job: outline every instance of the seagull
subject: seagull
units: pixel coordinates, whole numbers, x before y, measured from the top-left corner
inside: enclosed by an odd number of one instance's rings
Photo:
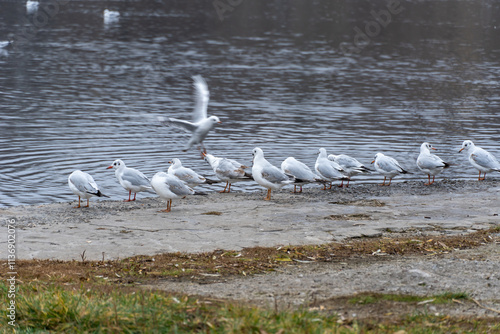
[[[442,172],[446,168],[452,166],[441,159],[441,158],[436,155],[430,153],[430,150],[438,150],[426,141],[420,146],[420,153],[417,159],[416,163],[419,169],[428,175],[428,183],[425,183],[425,185],[429,185],[433,184],[435,180],[435,176]],[[433,176],[432,181],[431,180],[431,175]]]
[[[151,181],[151,185],[155,192],[163,199],[167,199],[167,209],[159,211],[162,212],[170,212],[173,198],[183,197],[187,195],[195,194],[195,191],[191,188],[183,181],[174,175],[163,172],[157,172],[153,177]]]
[[[143,173],[138,170],[131,168],[126,167],[125,163],[121,160],[117,158],[107,169],[115,168],[115,175],[118,181],[123,188],[129,191],[129,196],[128,200],[124,200],[125,202],[136,201],[136,193],[143,191],[150,190],[152,189],[149,180]],[[131,195],[132,191],[134,193],[134,197],[135,198],[131,199]]]
[[[262,149],[256,147],[253,151],[253,158],[252,175],[255,181],[260,185],[267,188],[267,195],[264,200],[271,200],[271,190],[278,190],[282,187],[295,181],[295,178],[291,175],[285,173],[281,170],[274,166],[265,159]]]
[[[116,22],[119,20],[120,14],[118,11],[111,11],[107,9],[105,9],[103,13],[104,23],[107,24]]]
[[[181,162],[178,158],[175,158],[170,161],[171,165],[168,169],[168,173],[177,177],[181,180],[185,182],[189,187],[193,188],[198,185],[204,183],[211,184],[215,182],[205,178],[197,173],[193,170],[189,168],[184,167]]]
[[[68,183],[69,187],[74,194],[78,196],[79,200],[77,208],[81,208],[81,198],[87,199],[87,205],[84,207],[89,207],[89,198],[93,196],[103,197],[109,197],[101,193],[96,183],[90,174],[83,172],[79,170],[76,170],[70,174],[68,178]]]
[[[302,191],[302,185],[315,182],[322,182],[321,178],[313,172],[311,170],[307,165],[299,161],[293,157],[289,157],[283,161],[281,165],[281,170],[286,174],[292,175],[296,178],[296,182],[294,182],[294,189],[293,193],[301,193]],[[299,185],[300,189],[298,192],[296,190],[297,185]]]
[[[231,184],[239,181],[250,180],[254,180],[251,174],[245,171],[248,167],[236,161],[236,160],[217,157],[210,154],[202,153],[204,157],[206,162],[210,165],[214,172],[217,177],[221,180],[226,182],[225,189],[219,192],[224,193],[229,193],[231,189]]]
[[[206,82],[202,76],[198,75],[191,77],[194,81],[195,95],[196,104],[192,114],[192,122],[173,118],[166,119],[163,117],[158,117],[158,119],[162,124],[174,126],[193,133],[187,144],[184,146],[183,151],[190,149],[193,145],[197,145],[202,153],[206,153],[206,150],[203,144],[203,141],[210,131],[216,124],[220,124],[221,122],[217,116],[213,116],[207,117],[207,108],[209,100],[209,91]]]
[[[370,169],[366,167],[356,159],[350,156],[342,154],[337,155],[329,154],[328,159],[335,162],[341,166],[344,171],[345,175],[349,177],[349,178],[356,175],[364,173],[371,173]],[[345,186],[347,187],[349,186],[350,178]],[[339,187],[343,187],[343,180],[341,184]]]
[[[37,12],[39,6],[39,2],[38,1],[28,0],[26,3],[26,9],[28,14],[32,14],[36,12]]]
[[[469,140],[463,141],[462,147],[459,152],[465,151],[468,155],[470,164],[479,171],[479,176],[478,181],[485,180],[486,173],[494,171],[500,172],[500,164],[496,158],[492,154],[478,146],[475,146],[473,142]],[[481,178],[481,172],[485,175]]]
[[[377,153],[373,161],[376,171],[384,176],[384,183],[379,185],[386,186],[390,186],[392,179],[396,176],[400,174],[405,174],[410,173],[403,169],[400,165],[397,160],[391,157],[385,155],[381,153]],[[390,179],[388,184],[385,184],[387,176]]]
[[[345,170],[337,163],[333,161],[328,159],[326,149],[321,147],[319,150],[319,154],[316,161],[315,166],[316,171],[321,177],[330,182],[330,185],[328,189],[331,189],[331,182],[335,180],[350,180],[345,174]],[[324,184],[323,190],[326,190],[326,184]]]

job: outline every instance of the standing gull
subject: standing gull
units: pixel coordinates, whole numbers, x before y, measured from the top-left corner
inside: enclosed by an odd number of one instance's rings
[[[153,177],[151,181],[151,185],[155,192],[163,199],[167,199],[167,209],[160,211],[163,212],[171,212],[172,199],[185,196],[190,195],[195,193],[193,189],[191,188],[184,182],[175,176],[164,172],[157,172]]]
[[[198,145],[198,147],[202,153],[206,153],[206,150],[203,144],[203,141],[213,127],[217,124],[221,122],[217,116],[213,116],[207,117],[207,108],[209,100],[209,91],[206,82],[202,76],[198,75],[192,77],[194,81],[195,95],[195,107],[192,114],[192,122],[187,121],[174,118],[165,119],[164,117],[158,117],[159,121],[166,125],[170,125],[178,127],[193,133],[187,144],[184,146],[183,151],[186,151],[194,145]]]
[[[264,200],[271,200],[271,190],[278,190],[282,187],[288,184],[293,183],[295,179],[293,176],[286,174],[282,171],[270,163],[264,158],[264,154],[261,148],[256,147],[253,151],[253,158],[252,175],[255,181],[260,185],[267,189],[267,195]]]
[[[78,196],[78,205],[76,208],[81,208],[81,198],[87,199],[87,205],[84,207],[89,207],[89,201],[90,197],[94,196],[103,197],[109,197],[103,194],[102,194],[98,187],[96,183],[90,174],[83,172],[79,170],[76,170],[70,174],[68,178],[68,183],[69,187],[74,194]]]
[[[372,171],[366,167],[356,159],[350,156],[342,154],[337,155],[329,154],[328,159],[335,162],[341,166],[345,173],[349,178],[345,187],[349,187],[350,178],[353,176],[364,173],[369,173]],[[339,187],[343,187],[343,180],[341,184]]]
[[[321,177],[330,182],[329,190],[332,186],[331,182],[335,180],[349,180],[349,178],[344,174],[345,172],[343,168],[337,163],[333,161],[328,159],[327,153],[325,148],[320,148],[318,156],[315,165],[315,170]],[[324,184],[323,190],[326,190],[326,184]]]
[[[136,200],[136,194],[141,191],[152,190],[149,179],[142,173],[138,170],[131,168],[126,167],[125,163],[121,160],[117,158],[107,169],[115,168],[115,175],[118,181],[123,188],[129,191],[129,196],[128,200],[124,200],[125,202],[134,201]],[[134,197],[135,198],[131,199],[131,195],[132,191],[134,193]]]
[[[433,184],[435,180],[435,176],[442,172],[446,168],[450,167],[450,164],[446,163],[439,157],[431,153],[430,150],[438,150],[430,144],[424,141],[420,148],[420,153],[417,159],[416,163],[419,169],[428,175],[428,183],[425,183],[425,185],[429,185]],[[431,175],[433,176],[432,181],[431,180]]]
[[[189,168],[183,166],[181,162],[178,158],[175,158],[170,161],[171,165],[168,169],[168,173],[177,177],[181,180],[185,182],[189,187],[193,188],[198,185],[204,183],[211,184],[215,181],[209,180],[197,173],[193,170]]]
[[[400,174],[405,174],[410,172],[403,169],[400,165],[397,160],[391,157],[385,155],[381,153],[377,153],[373,161],[372,162],[377,172],[384,175],[384,183],[379,185],[384,186],[390,186],[392,179],[396,176]],[[385,184],[387,178],[389,178],[389,183]]]
[[[205,160],[210,165],[213,170],[215,174],[221,181],[225,181],[226,183],[224,190],[220,191],[222,193],[229,193],[231,190],[231,184],[239,181],[250,180],[254,180],[251,174],[245,171],[248,167],[236,161],[236,160],[217,157],[210,154],[203,153]]]
[[[471,140],[467,140],[463,142],[462,147],[459,152],[465,151],[468,156],[470,162],[472,166],[476,168],[479,172],[479,176],[478,181],[485,180],[486,173],[494,171],[500,172],[500,163],[492,154],[485,150],[480,147],[474,145],[474,144]],[[485,175],[481,178],[481,172]]]
[[[302,193],[302,185],[315,182],[322,182],[321,178],[313,172],[311,170],[307,165],[299,161],[293,157],[289,157],[283,161],[281,165],[281,169],[284,173],[292,175],[299,181],[294,182],[294,189],[293,193],[297,193],[296,188],[298,184],[300,189],[298,193]]]

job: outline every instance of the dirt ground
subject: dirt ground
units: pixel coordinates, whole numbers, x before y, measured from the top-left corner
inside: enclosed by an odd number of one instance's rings
[[[172,213],[158,213],[165,205],[156,198],[143,198],[133,203],[91,200],[91,208],[74,209],[75,203],[58,203],[46,205],[14,207],[0,210],[3,219],[16,219],[17,259],[80,259],[83,251],[89,260],[114,259],[143,254],[148,255],[177,251],[195,253],[221,249],[237,251],[251,246],[280,247],[291,245],[322,244],[356,238],[411,236],[460,235],[500,225],[500,185],[493,179],[482,182],[445,180],[426,187],[420,182],[403,182],[384,187],[372,184],[351,186],[347,189],[321,190],[317,187],[307,189],[301,194],[291,194],[287,188],[274,194],[271,202],[263,201],[264,192],[223,194],[210,193],[206,196],[194,196],[174,201]],[[217,299],[230,299],[278,308],[305,306],[337,313],[346,318],[367,317],[388,317],[407,308],[428,313],[475,316],[500,316],[495,310],[500,309],[500,252],[497,240],[477,248],[423,256],[399,256],[376,253],[351,259],[347,262],[312,263],[293,263],[271,273],[218,279],[202,282],[190,280],[159,280],[149,287]],[[464,292],[479,302],[457,300],[451,304],[439,305],[424,303],[412,305],[389,301],[382,304],[352,304],[345,302],[351,296],[366,293],[392,293],[430,296],[445,292]],[[2,258],[6,258],[6,251],[2,250]]]

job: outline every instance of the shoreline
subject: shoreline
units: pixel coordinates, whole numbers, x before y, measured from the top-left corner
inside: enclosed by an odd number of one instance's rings
[[[305,188],[303,194],[293,194],[288,187],[273,193],[271,201],[264,201],[265,191],[248,193],[236,192],[228,194],[209,193],[205,196],[195,196],[174,200],[171,213],[156,212],[166,207],[165,202],[155,197],[147,197],[131,202],[91,199],[90,208],[73,209],[74,202],[19,206],[0,209],[3,219],[16,219],[17,259],[38,259],[79,260],[84,252],[87,260],[115,259],[133,256],[175,252],[199,253],[218,249],[235,250],[257,246],[270,247],[284,245],[322,244],[350,238],[420,234],[462,234],[491,227],[500,224],[500,183],[494,179],[483,181],[460,181],[443,179],[430,186],[424,186],[422,181],[412,181],[393,183],[389,188],[371,184],[353,184],[348,188],[323,191],[318,188]]]

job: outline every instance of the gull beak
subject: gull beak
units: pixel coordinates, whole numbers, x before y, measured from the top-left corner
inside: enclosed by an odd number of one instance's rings
[[[172,161],[168,161],[169,164],[172,164]]]
[[[223,123],[220,121],[216,123],[221,124]]]
[[[206,153],[205,152],[201,152],[201,154],[205,157],[206,157]]]
[[[465,149],[463,148],[461,148],[458,152],[460,153],[461,152]]]
[[[105,169],[110,169],[114,167],[112,166],[110,166]]]
[[[371,164],[375,163],[375,161],[374,159],[371,163]]]
[[[432,150],[436,150],[437,152],[437,149],[433,147],[431,147]]]

